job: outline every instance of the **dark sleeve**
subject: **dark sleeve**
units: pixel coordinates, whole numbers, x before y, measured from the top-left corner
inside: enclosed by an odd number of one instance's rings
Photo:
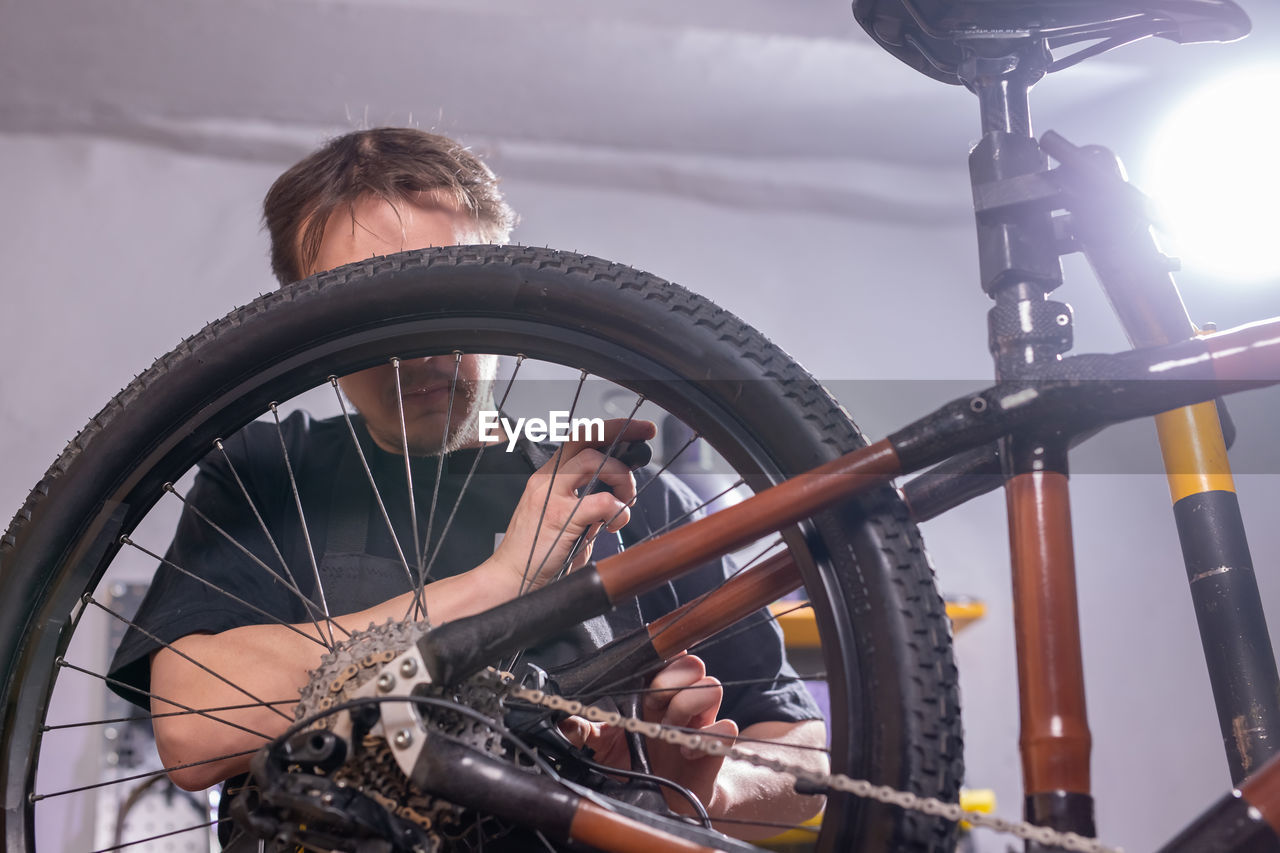
[[[767,610],[760,610],[689,651],[704,659],[709,673],[725,683],[721,715],[734,720],[742,728],[764,720],[790,722],[824,718],[820,709],[786,658],[781,630]],[[629,543],[673,522],[701,517],[700,502],[690,489],[673,476],[664,473],[639,495],[632,522],[623,531]],[[727,557],[708,564],[641,597],[641,610],[646,621],[650,621],[673,607],[692,600],[723,583],[737,568]],[[733,684],[742,681],[753,682],[748,684]]]
[[[121,684],[111,686],[122,697],[145,707],[150,686],[150,655],[164,645],[193,633],[216,633],[245,625],[301,621],[307,617],[300,598],[286,586],[280,560],[234,478],[237,473],[278,541],[285,504],[279,491],[285,484],[273,483],[281,465],[278,439],[259,428],[267,425],[255,424],[223,443],[232,465],[216,450],[201,461],[171,543],[130,626],[112,660],[109,675]]]

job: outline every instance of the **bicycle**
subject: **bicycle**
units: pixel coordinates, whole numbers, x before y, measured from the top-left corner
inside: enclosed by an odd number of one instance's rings
[[[448,352],[463,343],[515,355],[541,351],[639,386],[701,431],[754,482],[773,482],[858,443],[859,437],[807,377],[790,366],[762,366],[744,387],[737,350],[716,353],[734,384],[672,382],[673,365],[707,367],[698,345],[718,346],[720,326],[742,341],[745,353],[775,359],[774,351],[736,321],[688,296],[627,269],[586,259],[529,250],[472,248],[375,262],[325,276],[284,293],[272,295],[201,333],[176,355],[159,363],[99,418],[111,426],[92,426],[78,441],[98,457],[86,463],[76,442],[55,466],[127,500],[115,503],[77,494],[56,476],[44,484],[52,496],[36,495],[12,528],[7,549],[22,556],[6,559],[6,580],[38,601],[41,619],[64,622],[27,635],[26,595],[8,598],[3,621],[16,629],[4,647],[6,668],[6,708],[47,704],[52,672],[29,657],[36,653],[63,669],[61,627],[74,626],[87,604],[70,616],[82,589],[93,584],[104,568],[101,558],[118,550],[144,507],[215,440],[251,418],[267,404],[323,380],[332,372],[346,372],[396,353]],[[954,688],[941,613],[911,527],[889,492],[881,489],[869,506],[846,506],[841,524],[822,516],[813,522],[816,538],[787,538],[807,586],[840,596],[834,600],[815,594],[816,617],[828,638],[825,652],[830,673],[858,670],[877,690],[836,677],[834,718],[855,728],[837,732],[835,750],[839,766],[892,765],[901,786],[932,776],[929,794],[953,795],[958,778]],[[950,824],[856,801],[847,815],[842,807],[829,811],[825,844],[860,844],[871,836],[897,833],[889,843],[945,844]],[[602,300],[590,278],[602,278],[639,294],[631,299],[636,329],[688,313],[696,319],[684,351],[670,353],[667,341],[627,340],[631,352],[604,345],[616,330],[596,325],[603,307],[618,314],[617,296]],[[25,761],[40,733],[9,715],[5,731],[6,841],[12,846],[27,846],[30,815]],[[433,280],[433,296],[468,312],[465,320],[439,316],[438,303],[416,308],[374,332],[361,273],[386,281]],[[849,719],[860,693],[872,692],[879,726],[890,719],[927,729],[922,713],[939,711],[937,734],[953,752],[929,773],[922,769],[932,758],[916,752],[923,733],[879,741]],[[530,282],[554,281],[572,289],[549,298],[561,323],[572,320],[579,328],[563,329],[530,319],[524,303]],[[325,325],[281,331],[273,316],[322,304],[334,312]],[[496,309],[491,298],[469,304],[466,292],[479,270],[512,298],[507,309]],[[898,614],[874,611],[852,623],[860,638],[850,638],[846,612],[918,596],[922,598]],[[242,353],[243,364],[214,366],[207,377],[201,361],[228,342]],[[969,418],[999,409],[996,395],[968,397],[956,417]],[[913,668],[936,676],[936,684],[921,688],[900,682],[902,671]],[[906,436],[918,462],[942,451],[922,439]],[[860,553],[857,563],[825,565],[824,551],[841,558],[843,544]],[[64,563],[58,588],[45,587],[44,562]],[[901,635],[921,630],[935,649],[911,649]],[[484,315],[501,339],[481,340],[473,314]],[[113,458],[117,444],[136,431],[139,445],[122,459]],[[593,574],[582,572],[556,588],[556,597],[587,583]],[[60,547],[59,518],[77,531],[77,545]],[[1158,404],[1135,395],[1123,412],[1145,411]],[[884,587],[870,595],[844,592],[859,582]],[[996,437],[996,426],[983,422],[972,429],[984,439]],[[628,566],[652,551],[641,548],[617,558]],[[132,400],[145,390],[148,399],[165,400],[162,410]],[[327,356],[341,349],[341,359],[312,365],[307,359]],[[815,504],[793,519],[780,512],[787,525],[811,516]],[[430,332],[434,343],[425,351],[416,338]],[[755,416],[740,398],[743,392],[757,402]],[[293,337],[288,358],[280,357],[282,340]],[[919,591],[895,592],[903,577]],[[254,319],[260,310],[273,314],[268,335],[267,321]],[[875,754],[869,763],[861,753],[868,742]],[[84,530],[84,500],[93,522]],[[806,448],[784,446],[806,436]],[[629,578],[611,591],[630,590]],[[799,403],[786,398],[799,386]],[[436,683],[449,678],[436,666]],[[888,644],[890,660],[876,658]],[[441,632],[433,642],[445,643],[450,634]],[[132,463],[139,454],[148,458],[140,467]],[[295,350],[315,349],[305,358]],[[769,585],[770,598],[782,587]],[[771,572],[786,571],[774,561]],[[557,273],[555,263],[571,268]]]

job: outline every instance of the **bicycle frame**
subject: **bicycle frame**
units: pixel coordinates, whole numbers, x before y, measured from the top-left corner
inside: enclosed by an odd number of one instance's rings
[[[1098,430],[1102,426],[1212,399],[1218,395],[1280,383],[1280,318],[1166,346],[1108,356],[1076,356],[1043,366],[1037,379],[1008,380],[951,403],[882,440],[772,488],[727,509],[573,573],[562,580],[485,613],[443,625],[420,640],[418,649],[434,683],[453,684],[495,659],[685,573],[763,535],[787,527],[839,501],[854,498],[890,481],[1008,435],[1035,435],[1049,430],[1064,437]],[[784,556],[761,564],[672,617],[609,646],[588,672],[577,674],[569,690],[588,693],[593,680],[623,662],[660,661],[799,586],[799,576]],[[1021,614],[1027,633],[1045,637],[1045,621],[1074,622],[1074,591],[1059,578],[1071,555],[1064,475],[1053,471],[1025,474],[1009,491],[1017,572],[1059,579],[1046,594],[1020,597],[1041,609]],[[1087,784],[1088,756],[1079,728],[1063,727],[1057,735],[1031,742],[1029,779],[1042,784]],[[1280,760],[1274,760],[1244,786],[1246,806],[1253,805],[1280,833]],[[1032,710],[1061,712],[1076,699],[1061,687],[1062,671],[1054,670],[1047,693],[1033,696]],[[1210,836],[1238,817],[1238,796],[1204,817]],[[1046,800],[1052,806],[1075,807],[1078,799]],[[1083,701],[1077,701],[1075,718],[1083,724]],[[680,632],[663,636],[678,619]]]
[[[1086,836],[1095,835],[1090,779],[1091,740],[1086,711],[1067,477],[1067,448],[1112,422],[1155,415],[1233,782],[1242,787],[1215,804],[1167,848],[1199,849],[1210,839],[1218,850],[1236,850],[1254,843],[1280,850],[1280,764],[1269,736],[1280,722],[1274,700],[1280,687],[1253,572],[1232,569],[1251,566],[1214,399],[1224,394],[1280,382],[1280,318],[1198,338],[1149,229],[1142,196],[1125,183],[1117,160],[1102,148],[1080,149],[1049,132],[1039,144],[1030,134],[1028,90],[1048,70],[1048,50],[1034,40],[1016,55],[965,61],[958,76],[979,98],[984,136],[970,158],[983,288],[995,302],[988,320],[998,385],[954,402],[883,440],[749,499],[742,504],[594,566],[525,600],[510,603],[511,618],[482,616],[445,626],[422,640],[420,651],[435,675],[447,682],[466,676],[485,661],[639,593],[830,505],[938,462],[941,468],[908,487],[908,503],[925,518],[992,487],[996,471],[1005,483],[1012,559],[1021,715],[1025,816],[1030,822]],[[800,579],[783,560],[759,567],[682,614],[678,643],[662,642],[665,623],[618,642],[574,685],[579,693],[609,668],[638,660],[657,661],[795,588]],[[1116,356],[1062,356],[1071,347],[1071,309],[1048,296],[1062,281],[1059,255],[1077,249],[1087,254],[1133,345],[1144,348]],[[510,638],[501,625],[527,624],[531,633]],[[1063,165],[1050,171],[1047,154]]]

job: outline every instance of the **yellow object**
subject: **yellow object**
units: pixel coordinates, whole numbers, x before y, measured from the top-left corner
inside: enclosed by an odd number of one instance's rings
[[[961,789],[959,800],[960,805],[963,810],[985,814],[993,814],[996,809],[996,796],[993,789]],[[961,821],[960,826],[964,831],[973,828],[967,821]]]
[[[948,599],[946,603],[946,610],[948,617],[952,620],[953,631],[957,632],[985,616],[986,607],[983,602],[971,599]]]
[[[1188,496],[1209,491],[1235,491],[1216,405],[1212,400],[1158,415],[1155,419],[1172,499],[1174,503]]]
[[[812,830],[821,828],[822,813],[819,814],[801,824],[801,828],[792,829],[770,838],[756,843],[763,848],[779,851],[788,851],[807,850],[813,847],[817,837]],[[996,795],[993,789],[961,789],[959,802],[962,809],[983,814],[993,814],[996,808]],[[968,822],[961,822],[962,829],[972,829]]]
[[[813,610],[804,603],[792,600],[785,600],[772,603],[770,609],[783,632],[786,645],[790,648],[819,648],[820,641]],[[966,599],[946,601],[946,611],[953,624],[953,630],[958,631],[985,615],[985,604],[979,601]]]
[[[783,632],[785,644],[791,648],[820,648],[820,640],[813,611],[805,602],[783,600],[771,604],[770,609]]]
[[[767,839],[753,843],[763,848],[788,853],[792,851],[812,850],[817,840],[817,835],[815,831],[821,827],[823,813],[821,812],[800,825],[807,828],[794,828]]]

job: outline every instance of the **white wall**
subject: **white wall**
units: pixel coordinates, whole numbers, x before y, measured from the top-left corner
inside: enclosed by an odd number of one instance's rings
[[[110,395],[183,336],[271,286],[256,206],[279,166],[199,158],[99,138],[0,136],[0,174],[6,202],[0,209],[0,294],[0,461],[0,514],[8,516],[64,443]],[[511,178],[505,187],[523,218],[519,240],[578,250],[633,264],[701,291],[758,326],[834,388],[873,437],[954,394],[982,384],[991,371],[985,347],[985,300],[974,283],[972,233],[962,212],[967,200],[963,166],[952,180],[961,214],[950,224],[917,227],[863,220],[726,207],[657,193],[600,191]],[[1078,461],[1074,506],[1099,818],[1104,839],[1137,850],[1155,847],[1229,784],[1164,486],[1140,444],[1150,430],[1142,424]],[[996,788],[1004,816],[1020,814],[1017,716],[1002,498],[992,494],[925,528],[944,591],[976,595],[989,604],[987,619],[958,638],[968,737],[969,786]],[[1249,472],[1240,482],[1264,596],[1278,613],[1280,586],[1271,578],[1280,535],[1270,519],[1280,502],[1275,456],[1264,445],[1275,432],[1261,404],[1237,405]],[[1077,308],[1079,351],[1123,347],[1114,321],[1093,318],[1104,303],[1085,280],[1064,293]],[[1005,842],[984,833],[981,850],[1004,850]],[[1187,296],[1193,306],[1209,304],[1208,287]],[[1224,324],[1245,318],[1216,316]]]

